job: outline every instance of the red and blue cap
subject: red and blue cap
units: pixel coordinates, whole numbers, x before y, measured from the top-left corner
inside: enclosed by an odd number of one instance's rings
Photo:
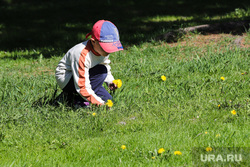
[[[106,20],[98,20],[94,25],[91,32],[86,35],[86,38],[91,35],[95,40],[99,41],[99,43],[103,50],[108,53],[112,53],[118,51],[123,50],[123,47],[120,41],[119,34],[117,27],[111,22]]]

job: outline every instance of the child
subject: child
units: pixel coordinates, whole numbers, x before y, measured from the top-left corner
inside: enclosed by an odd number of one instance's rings
[[[109,59],[109,54],[118,51],[123,50],[122,44],[119,39],[119,34],[118,30],[115,25],[111,22],[106,20],[98,20],[94,25],[91,32],[86,35],[86,38],[91,35],[91,39],[76,45],[69,50],[61,60],[57,66],[55,76],[56,76],[56,80],[59,86],[63,91],[64,96],[66,96],[66,99],[73,99],[78,102],[89,102],[93,104],[100,105],[104,105],[107,100],[113,98],[103,86],[104,81],[112,91],[118,88],[113,82],[114,78],[111,73],[111,69],[109,65],[110,61]]]

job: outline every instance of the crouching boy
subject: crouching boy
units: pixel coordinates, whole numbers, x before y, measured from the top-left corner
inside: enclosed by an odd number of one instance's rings
[[[86,38],[91,35],[90,39],[84,42],[78,44],[71,48],[60,61],[56,69],[56,73],[55,74],[57,83],[62,90],[64,95],[68,100],[72,100],[76,103],[83,105],[83,106],[87,104],[86,101],[99,106],[104,105],[107,100],[112,99],[112,97],[107,90],[103,86],[104,81],[112,91],[113,90],[117,89],[117,85],[113,83],[114,78],[111,73],[109,54],[118,51],[123,50],[123,47],[120,41],[119,37],[119,33],[117,28],[112,22],[105,20],[98,20],[94,25],[91,32],[86,35]]]

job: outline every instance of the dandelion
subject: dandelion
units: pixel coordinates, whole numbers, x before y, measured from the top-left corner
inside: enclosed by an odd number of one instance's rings
[[[234,115],[236,115],[238,113],[234,110],[233,110],[230,112]]]
[[[127,148],[125,147],[127,146],[123,145],[121,147],[123,150]]]
[[[113,82],[119,89],[122,85],[122,81],[119,79],[115,80],[113,80]]]
[[[175,151],[174,154],[175,155],[181,155],[183,154],[179,151]]]
[[[223,81],[226,79],[223,77],[219,78]]]
[[[241,73],[241,75],[244,75],[244,73]]]
[[[96,116],[96,115],[95,111],[92,115],[95,116]]]
[[[205,132],[206,135],[208,132]]]
[[[112,100],[107,100],[106,104],[108,107],[112,107],[113,105],[113,104]]]
[[[164,148],[160,148],[158,151],[158,154],[161,154],[166,151],[165,150]]]
[[[222,106],[219,104],[218,107],[219,108]]]
[[[162,75],[161,77],[162,81],[166,81],[166,76]]]
[[[221,135],[220,134],[216,134],[216,137],[220,137]]]
[[[155,156],[153,156],[152,159],[155,159]]]
[[[206,150],[208,152],[212,151],[212,148],[211,147],[207,147]]]

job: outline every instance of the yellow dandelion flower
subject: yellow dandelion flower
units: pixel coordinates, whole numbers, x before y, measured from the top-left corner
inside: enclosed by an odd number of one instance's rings
[[[112,100],[107,100],[106,104],[108,107],[112,107],[113,105],[113,104]]]
[[[222,106],[219,104],[218,107],[219,108]]]
[[[219,78],[223,81],[226,79],[223,77]]]
[[[161,154],[166,151],[165,150],[164,148],[160,148],[158,151],[158,154]]]
[[[119,79],[115,80],[113,80],[113,82],[119,89],[122,85],[122,81]]]
[[[241,73],[241,75],[244,75],[244,73]]]
[[[208,132],[205,132],[206,135]]]
[[[212,151],[212,148],[211,147],[207,147],[206,150],[208,152]]]
[[[97,115],[95,114],[97,113],[92,113],[93,116]]]
[[[179,151],[175,151],[174,154],[175,155],[181,155],[183,154]]]
[[[162,75],[161,77],[162,81],[166,81],[166,76]]]
[[[155,159],[155,156],[153,156],[152,159]]]
[[[123,150],[127,148],[125,147],[127,146],[123,145],[121,147]]]
[[[220,137],[221,135],[220,134],[216,134],[216,137]]]
[[[233,110],[230,112],[234,115],[236,115],[238,113],[234,110]]]

